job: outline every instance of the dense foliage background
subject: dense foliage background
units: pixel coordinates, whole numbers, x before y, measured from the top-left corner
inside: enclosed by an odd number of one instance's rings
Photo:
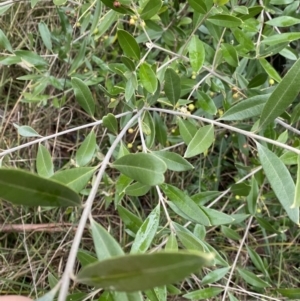
[[[275,300],[300,299],[299,279],[299,248],[300,162],[299,135],[300,103],[299,16],[300,2],[292,0],[164,0],[53,0],[9,1],[0,2],[0,163],[0,231],[0,289],[2,294],[21,294],[44,300],[135,300]]]

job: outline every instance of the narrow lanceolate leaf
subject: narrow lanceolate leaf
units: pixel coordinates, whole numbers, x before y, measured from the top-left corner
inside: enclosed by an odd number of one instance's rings
[[[165,151],[155,151],[157,152],[153,152],[153,155],[157,156],[161,159],[166,163],[168,169],[174,171],[185,171],[190,170],[194,168],[194,166],[188,162],[188,161],[178,154],[176,153]]]
[[[101,261],[115,256],[119,256],[124,254],[124,253],[121,247],[115,239],[109,234],[105,228],[104,228],[98,223],[93,219],[91,219],[91,229],[93,240],[95,246],[95,250],[97,255],[98,260]]]
[[[239,63],[238,59],[238,55],[236,50],[235,47],[230,44],[226,43],[222,43],[221,46],[223,56],[226,62],[230,65],[234,67],[237,67]]]
[[[294,201],[291,207],[291,208],[300,207],[300,157],[298,154],[297,163],[297,172],[296,185],[295,190]]]
[[[111,166],[115,168],[125,175],[143,184],[151,186],[156,185],[162,184],[164,181],[164,174],[167,168],[166,164],[160,159],[150,154],[142,153],[138,153],[134,154],[130,154],[126,155],[115,161]]]
[[[117,34],[118,38],[118,41],[122,49],[127,56],[135,59],[138,60],[140,59],[140,49],[137,42],[136,41],[132,35],[126,31],[122,30],[118,30]]]
[[[257,142],[257,147],[260,161],[265,172],[267,178],[275,194],[290,218],[294,223],[299,224],[299,208],[291,208],[294,201],[295,189],[295,185],[293,180],[287,168],[282,162],[275,154],[265,147],[258,143]]]
[[[144,222],[140,228],[137,233],[131,249],[131,253],[145,253],[151,245],[152,241],[155,236],[159,224],[160,212],[160,205],[157,205],[155,209],[151,212]]]
[[[208,21],[218,26],[232,28],[242,25],[242,20],[236,17],[230,15],[226,15],[218,14],[217,15],[211,16],[208,19]]]
[[[78,193],[83,189],[84,189],[87,184],[96,170],[94,167],[79,167],[77,168],[72,168],[56,172],[51,178],[51,179],[56,181],[67,186],[72,189],[76,192]]]
[[[281,78],[277,71],[274,68],[266,59],[262,58],[263,59],[259,59],[259,61],[261,65],[270,77],[275,80],[275,81],[279,83],[281,80]]]
[[[239,268],[237,268],[237,270],[241,277],[249,284],[255,287],[261,288],[270,287],[271,287],[271,285],[260,278],[253,273],[245,269]]]
[[[2,30],[0,28],[0,49],[2,49],[2,48],[7,50],[11,52],[13,52],[13,50],[10,43],[8,39]]]
[[[272,26],[283,27],[288,27],[293,25],[298,24],[300,23],[300,19],[288,16],[279,16],[281,17],[274,18],[264,23]]]
[[[77,281],[81,283],[100,288],[117,291],[131,292],[145,290],[164,285],[175,283],[183,279],[192,273],[197,271],[204,266],[211,265],[213,260],[213,255],[201,253],[169,252],[160,252],[162,253],[126,255],[109,259],[84,267],[77,275]]]
[[[260,127],[264,127],[272,122],[287,109],[287,108],[294,100],[298,94],[300,90],[299,80],[300,72],[300,59],[298,59],[287,73],[282,80],[277,86],[273,92],[265,105],[260,119]]]
[[[52,49],[51,33],[50,32],[48,27],[44,22],[40,22],[38,25],[39,32],[43,42],[47,49],[51,51]]]
[[[167,197],[169,201],[169,204],[173,211],[174,211],[179,215],[183,217],[188,220],[207,226],[212,225],[208,217],[204,211],[187,195],[179,189],[171,185],[164,184],[160,186]]]
[[[148,0],[147,4],[145,6],[142,11],[140,15],[141,19],[146,20],[150,19],[151,18],[158,13],[162,5],[162,1],[160,0]]]
[[[188,120],[183,120],[185,119],[178,118],[178,120],[179,130],[182,138],[186,145],[188,145],[192,139],[193,139],[197,132],[197,127],[192,123]]]
[[[36,162],[36,166],[38,174],[43,177],[47,178],[51,177],[54,173],[54,169],[51,155],[46,147],[40,144],[38,150]]]
[[[156,91],[157,87],[157,79],[155,74],[153,70],[149,64],[145,63],[142,63],[139,70],[139,74],[142,86],[148,91],[148,92],[153,93]]]
[[[245,100],[243,100],[237,104],[233,106],[227,111],[223,114],[220,120],[242,120],[256,116],[260,115],[262,111],[265,104],[269,98],[271,94],[262,94],[264,95],[259,95],[251,97]]]
[[[81,202],[80,197],[71,189],[59,183],[43,178],[31,173],[15,169],[0,169],[0,198],[10,202],[16,205],[33,206],[47,206],[56,207],[79,206]]]
[[[193,71],[197,73],[201,68],[203,65],[205,58],[205,50],[203,44],[198,37],[198,36],[193,35],[193,36],[188,46],[189,56],[190,61]]]
[[[32,127],[28,126],[20,126],[16,124],[14,124],[14,127],[16,127],[18,131],[18,133],[20,136],[27,137],[43,137],[37,133]]]
[[[135,183],[130,185],[125,188],[125,194],[131,196],[142,196],[146,194],[151,188],[151,186],[139,183],[140,182],[135,182]]]
[[[214,287],[211,287],[202,289],[194,291],[193,291],[182,296],[185,298],[193,300],[205,300],[210,299],[218,295],[225,289],[222,288]]]
[[[205,14],[207,12],[207,8],[204,0],[188,0],[189,5],[197,12],[203,14]]]
[[[80,79],[73,77],[71,80],[72,85],[75,95],[75,97],[80,106],[90,115],[93,116],[95,111],[95,103],[91,92],[87,85]]]
[[[96,137],[94,132],[92,130],[82,143],[78,149],[76,153],[76,162],[78,166],[84,166],[88,164],[92,159],[94,155],[96,146]]]
[[[168,68],[165,73],[165,81],[164,90],[167,97],[172,104],[174,106],[175,106],[180,97],[181,91],[181,84],[179,75],[171,68]]]
[[[92,24],[90,29],[90,33],[93,34],[98,24],[102,10],[102,4],[101,0],[97,0],[97,1],[94,13],[93,18]]]
[[[262,42],[262,44],[273,45],[274,45],[286,42],[292,42],[292,41],[300,39],[300,32],[291,32],[287,33],[282,33],[267,37]]]
[[[184,157],[189,158],[197,155],[204,152],[211,146],[214,141],[214,129],[212,125],[208,125],[199,129],[196,134],[190,142],[185,153]]]
[[[115,239],[99,224],[95,220],[91,219],[91,228],[93,240],[98,260],[100,260],[91,265],[97,265],[101,261],[117,256],[123,256],[124,252],[121,247]],[[141,293],[137,292],[135,293],[122,293],[122,297],[120,293],[115,293],[114,300],[137,301],[142,301]],[[88,264],[87,268],[90,266]]]
[[[118,125],[116,117],[113,114],[109,113],[109,114],[103,117],[103,126],[104,126],[110,131],[114,134],[117,134],[118,132]]]

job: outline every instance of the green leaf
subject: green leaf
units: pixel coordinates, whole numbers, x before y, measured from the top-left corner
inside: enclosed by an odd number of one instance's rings
[[[99,24],[97,28],[98,29],[98,33],[97,36],[103,36],[112,25],[118,18],[119,14],[116,11],[112,10],[108,10],[107,13],[104,14],[103,17],[98,20]]]
[[[207,8],[204,0],[188,0],[189,5],[196,11],[194,12],[197,12],[201,14],[205,14],[207,12]]]
[[[226,43],[222,43],[221,46],[223,57],[227,63],[233,67],[237,67],[239,64],[237,51],[236,51],[235,47],[230,44]]]
[[[173,223],[174,228],[176,233],[176,235],[185,248],[189,251],[196,251],[207,252],[208,250],[203,242],[190,231],[184,227],[176,223]]]
[[[173,106],[175,106],[180,97],[181,91],[181,87],[180,78],[178,74],[171,68],[167,68],[164,79],[165,79],[164,90],[167,97]]]
[[[234,230],[223,225],[221,227],[221,231],[226,238],[238,241],[241,239],[240,235]]]
[[[30,51],[24,50],[18,50],[14,52],[16,56],[19,57],[29,65],[34,66],[47,66],[48,64],[49,63],[42,58],[42,57],[35,53]]]
[[[148,1],[142,11],[140,15],[141,19],[146,20],[150,19],[151,18],[156,15],[159,11],[162,5],[162,1],[160,0],[148,0]]]
[[[266,269],[263,261],[259,255],[251,248],[247,246],[246,245],[247,251],[248,253],[251,259],[251,260],[257,269],[262,272],[266,275],[268,275],[268,273]]]
[[[102,120],[103,120],[103,126],[104,126],[110,131],[114,134],[118,134],[118,123],[116,118],[113,114],[109,113],[108,115],[104,116]]]
[[[5,5],[0,6],[0,16],[4,14],[13,4],[14,3],[10,3]]]
[[[92,159],[94,155],[96,147],[96,137],[94,131],[91,131],[81,144],[76,153],[76,157],[75,155],[76,160],[76,164],[79,166],[84,166],[88,164]]]
[[[265,104],[269,98],[271,94],[263,94],[255,96],[254,96],[240,102],[233,106],[227,111],[223,114],[220,120],[242,120],[256,116],[260,115],[262,111]]]
[[[260,73],[258,74],[252,78],[247,87],[250,89],[253,88],[258,87],[264,84],[268,78],[268,74],[266,73]]]
[[[158,142],[163,146],[165,146],[167,141],[167,128],[165,123],[162,119],[160,115],[156,112],[153,113],[155,128],[155,137]]]
[[[219,14],[212,16],[208,17],[208,21],[218,26],[230,28],[238,27],[239,26],[243,24],[242,20],[236,17],[230,15],[226,15]]]
[[[194,35],[193,36],[188,45],[188,49],[190,62],[192,69],[194,72],[198,73],[199,71],[202,67],[205,60],[205,50],[203,44],[198,37],[199,36]]]
[[[181,137],[185,143],[187,146],[195,136],[197,132],[197,129],[195,125],[188,120],[185,120],[181,118],[179,118],[177,119],[179,126],[179,130]]]
[[[93,256],[88,252],[84,250],[78,250],[77,257],[78,261],[79,261],[81,266],[83,267],[88,265],[90,264],[98,261],[96,257]]]
[[[173,223],[174,228],[178,237],[183,245],[189,250],[193,250],[211,253],[215,255],[214,265],[215,264],[216,264],[224,266],[228,266],[228,264],[220,255],[214,248],[194,235],[194,234],[184,227],[176,223]]]
[[[133,196],[142,196],[146,194],[151,188],[151,186],[139,183],[140,182],[136,182],[136,183],[130,185],[126,187],[125,192],[126,195]]]
[[[131,98],[134,94],[135,91],[138,86],[138,82],[137,79],[136,74],[135,72],[131,72],[127,80],[125,90],[125,99],[128,103],[129,102]]]
[[[212,298],[220,294],[224,289],[222,288],[213,287],[209,287],[209,288],[200,289],[200,290],[193,291],[182,296],[185,298],[193,300],[204,300]]]
[[[97,0],[96,6],[94,11],[92,24],[90,30],[90,34],[93,34],[95,29],[96,29],[101,15],[102,9],[102,5],[101,0]],[[98,32],[99,34],[99,29]]]
[[[46,48],[51,51],[52,49],[51,33],[50,32],[47,25],[43,22],[40,22],[38,25],[39,32],[43,42]]]
[[[204,285],[217,282],[218,281],[224,277],[229,272],[230,268],[231,267],[223,267],[225,268],[220,268],[210,272],[202,279],[201,284]]]
[[[169,204],[173,211],[174,211],[181,216],[189,220],[206,226],[210,226],[211,222],[205,212],[187,195],[183,191],[176,187],[168,184],[164,184],[160,186],[169,200]]]
[[[213,258],[212,254],[177,252],[179,253],[163,252],[159,253],[128,255],[112,258],[87,266],[80,271],[77,276],[77,281],[88,285],[111,290],[130,292],[150,289],[159,286],[174,283],[183,279],[192,273],[197,271],[204,266],[211,265]]]
[[[75,95],[77,101],[84,110],[91,116],[93,116],[95,111],[95,103],[91,92],[87,85],[80,79],[78,78],[73,77],[71,80],[72,85]]]
[[[298,59],[284,77],[281,82],[277,85],[275,89],[266,103],[263,109],[260,120],[260,128],[264,127],[274,121],[277,117],[281,115],[294,100],[297,96],[300,90],[300,86],[298,80],[300,73],[300,59]]]
[[[93,167],[79,167],[75,168],[72,168],[56,172],[51,178],[51,179],[61,183],[67,186],[72,189],[76,192],[78,193],[83,189],[84,189],[94,173],[95,173],[96,169]]]
[[[287,151],[283,153],[280,157],[281,161],[286,165],[292,165],[297,164],[298,156],[296,153],[289,151]]]
[[[90,220],[91,224],[91,231],[96,253],[99,261],[102,261],[109,258],[117,256],[123,255],[124,253],[118,242],[107,232],[108,231],[93,219]]]
[[[188,162],[188,161],[178,154],[176,153],[165,151],[156,151],[152,153],[153,155],[157,156],[164,161],[167,166],[168,169],[173,171],[177,171],[177,172],[190,170],[194,168],[194,166]]]
[[[275,194],[290,218],[294,223],[299,224],[299,208],[291,208],[294,200],[295,190],[295,185],[291,176],[287,168],[277,156],[272,152],[265,147],[256,142],[260,161],[265,172],[267,178]]]
[[[261,288],[270,287],[271,287],[271,285],[255,275],[255,274],[245,269],[239,268],[237,268],[237,270],[241,277],[249,284],[255,287]]]
[[[51,177],[54,173],[54,168],[51,155],[46,147],[41,144],[40,143],[38,150],[36,162],[37,173],[41,176],[47,178]]]
[[[300,23],[300,19],[288,16],[279,16],[281,17],[274,18],[264,23],[272,26],[281,27],[288,27],[293,25],[298,24]]]
[[[120,217],[128,229],[130,229],[133,233],[137,233],[143,223],[141,219],[122,206],[118,205],[117,207],[118,213]]]
[[[197,155],[204,152],[211,146],[214,141],[214,129],[213,125],[206,125],[208,126],[201,127],[193,138],[188,145],[187,149],[184,155],[184,157],[189,158]]]
[[[139,74],[142,86],[143,86],[148,92],[153,93],[156,91],[157,87],[157,79],[155,74],[150,65],[144,62],[145,63],[141,64],[139,71]]]
[[[261,43],[264,44],[270,45],[274,45],[286,42],[292,42],[292,41],[300,39],[300,33],[298,32],[290,32],[288,33],[282,33],[266,37]]]
[[[280,76],[277,72],[273,67],[266,59],[262,58],[263,59],[259,59],[259,61],[264,70],[266,71],[269,76],[277,82],[279,83],[282,80]]]
[[[46,206],[57,207],[78,206],[82,203],[80,197],[71,189],[61,184],[51,180],[43,178],[31,173],[26,172],[22,170],[12,169],[0,169],[0,198],[8,201],[16,205],[33,206]]]
[[[178,245],[176,237],[174,233],[172,231],[168,238],[165,248],[166,251],[178,251]]]
[[[217,110],[217,108],[213,100],[205,93],[201,91],[198,91],[197,93],[198,95],[197,106],[198,104],[201,108],[203,110],[209,114],[214,115],[216,114]]]
[[[61,6],[59,5],[64,5],[67,1],[68,0],[53,0],[54,5]]]
[[[121,59],[124,64],[129,70],[129,71],[133,71],[132,72],[136,70],[136,67],[133,61],[127,57],[126,56],[122,56]]]
[[[256,179],[253,177],[252,176],[251,183],[251,189],[249,194],[247,197],[247,206],[248,210],[251,215],[255,215],[257,211],[257,202],[259,191],[258,185]]]
[[[94,221],[96,220],[91,219],[91,228],[93,240],[95,247],[97,257],[100,263],[109,258],[117,256],[122,256],[124,253],[122,249],[116,240],[99,224]],[[142,301],[140,293],[115,293],[115,300],[138,301]],[[87,269],[91,266],[97,265],[99,262],[95,263],[87,266],[80,272],[84,272],[85,268]]]
[[[230,0],[215,0],[213,1],[214,3],[215,4],[219,6],[227,4],[229,1]]]
[[[276,291],[280,293],[283,296],[288,298],[288,300],[294,300],[292,299],[299,300],[300,296],[300,289],[298,288],[284,288],[282,289],[276,289]]]
[[[217,210],[205,207],[200,207],[201,209],[206,215],[209,219],[211,223],[211,225],[216,226],[225,224],[229,224],[233,222],[234,220],[234,218],[233,217],[222,212]]]
[[[136,253],[144,253],[147,251],[151,244],[153,239],[154,239],[157,229],[159,225],[160,211],[160,205],[157,205],[154,209],[149,215],[143,223],[142,225],[136,234],[136,236],[130,251],[131,254]]]
[[[11,52],[13,52],[13,50],[10,43],[8,39],[2,30],[0,28],[0,49],[2,48],[7,50]]]
[[[43,137],[37,133],[34,129],[29,126],[20,126],[16,124],[14,124],[14,127],[16,127],[18,131],[18,133],[20,136],[27,137]]]
[[[300,206],[300,155],[298,155],[297,162],[297,173],[296,182],[295,191],[294,200],[292,205],[291,208],[295,208],[295,207],[299,208]]]
[[[138,60],[140,59],[140,49],[136,41],[132,35],[126,31],[120,29],[117,31],[118,41],[122,49],[127,56],[135,59]]]
[[[235,195],[242,196],[246,196],[250,193],[251,187],[245,183],[235,183],[237,184],[233,184],[230,189],[233,194]]]
[[[115,161],[111,166],[115,168],[125,175],[143,184],[151,186],[158,185],[164,182],[164,175],[163,175],[167,168],[166,164],[160,159],[150,154],[142,153],[137,153],[131,154],[126,155]]]

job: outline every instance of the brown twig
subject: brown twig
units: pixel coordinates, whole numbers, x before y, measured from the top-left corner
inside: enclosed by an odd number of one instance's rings
[[[58,224],[56,223],[51,223],[47,224],[0,224],[0,233],[21,232],[34,232],[32,231],[39,232],[52,232],[50,233],[64,231],[69,227],[73,227],[74,232],[77,228],[77,225],[74,226],[73,224],[69,223]]]

